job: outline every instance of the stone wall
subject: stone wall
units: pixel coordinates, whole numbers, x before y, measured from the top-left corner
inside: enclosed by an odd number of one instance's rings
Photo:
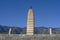
[[[13,35],[4,34],[0,34],[0,40],[60,40],[60,34],[55,34],[51,35],[47,34],[36,34],[32,36],[28,36],[24,34],[23,35],[19,34],[21,35],[17,34],[11,34]]]

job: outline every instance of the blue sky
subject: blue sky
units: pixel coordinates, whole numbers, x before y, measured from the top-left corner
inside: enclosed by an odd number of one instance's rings
[[[26,25],[26,21],[29,7],[32,6],[34,11],[35,19],[35,26],[37,27],[41,26],[50,27],[60,27],[60,0],[0,0],[0,25],[13,26],[21,27],[25,27]]]

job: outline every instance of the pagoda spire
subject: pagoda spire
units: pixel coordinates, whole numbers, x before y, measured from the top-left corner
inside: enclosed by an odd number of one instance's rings
[[[30,9],[32,9],[32,6],[30,6]]]

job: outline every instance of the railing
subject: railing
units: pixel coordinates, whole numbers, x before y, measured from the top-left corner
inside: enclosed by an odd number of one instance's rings
[[[10,34],[12,35],[6,34],[0,34],[0,40],[60,40],[60,34],[51,34],[53,35],[45,34],[39,34],[29,35],[31,36],[24,34]]]

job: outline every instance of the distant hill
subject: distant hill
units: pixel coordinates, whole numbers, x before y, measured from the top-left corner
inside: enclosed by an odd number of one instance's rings
[[[15,27],[5,26],[1,26],[0,24],[0,34],[8,34],[9,30],[10,27],[12,29],[11,34],[26,34],[26,27],[23,28],[19,27]],[[49,28],[45,27],[35,27],[34,30],[34,34],[49,34]],[[55,34],[60,34],[60,28],[52,28],[52,33]]]

